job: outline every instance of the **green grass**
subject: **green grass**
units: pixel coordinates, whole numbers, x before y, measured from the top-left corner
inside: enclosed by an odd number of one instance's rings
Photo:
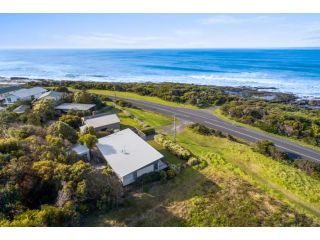
[[[288,137],[272,133],[268,132],[265,131],[257,127],[251,126],[252,125],[242,123],[235,120],[231,119],[231,117],[224,115],[219,108],[217,108],[211,113],[217,117],[228,122],[254,130],[262,133],[266,133],[272,136],[273,136],[284,139],[303,146],[308,147],[315,150],[319,150],[320,152],[320,147],[313,145],[307,143],[301,140]]]
[[[320,182],[301,171],[295,168],[279,162],[255,152],[247,145],[237,143],[224,139],[199,135],[194,133],[190,130],[185,130],[183,133],[178,135],[178,141],[195,153],[201,155],[210,152],[216,153],[220,155],[228,162],[238,167],[247,175],[246,179],[252,183],[256,183],[260,186],[269,191],[275,193],[284,200],[307,211],[315,216],[320,217]]]
[[[140,120],[147,124],[151,127],[157,128],[163,126],[169,125],[172,124],[173,120],[173,119],[166,116],[149,111],[144,110],[140,109],[132,108],[124,108]]]
[[[161,114],[158,114],[150,111],[134,108],[123,108],[127,111],[151,127],[156,128],[162,127],[163,126],[170,125],[173,121],[174,120]],[[121,128],[124,129],[128,127],[134,127],[138,129],[143,129],[143,127],[139,123],[129,116],[128,116],[118,109],[112,108],[104,111],[102,112],[116,113],[118,116],[120,120]],[[112,102],[105,102],[108,106],[112,106]]]
[[[164,157],[164,158],[167,163],[177,165],[175,164],[180,164],[182,161],[176,157],[176,156],[172,154],[162,146],[157,143],[153,140],[149,141],[148,142],[148,143],[161,153]]]
[[[189,149],[195,154],[206,159],[208,163],[207,167],[200,170],[196,168],[186,168],[176,177],[164,183],[149,184],[130,192],[119,209],[100,215],[95,214],[90,216],[84,225],[89,226],[309,226],[319,222],[319,218],[312,208],[318,208],[319,202],[319,183],[297,170],[254,152],[247,146],[224,139],[199,135],[194,133],[190,130],[186,129],[177,136],[178,143]],[[175,164],[180,161],[151,140],[150,143],[167,157],[167,161]],[[308,212],[312,218],[301,214],[301,212]],[[256,177],[259,173],[263,177]]]
[[[87,91],[91,93],[106,95],[109,96],[115,96],[115,95],[120,98],[125,98],[132,99],[141,100],[158,104],[166,105],[176,107],[188,108],[193,109],[197,109],[197,107],[190,104],[185,104],[177,103],[169,101],[164,100],[157,97],[145,96],[140,95],[135,93],[127,92],[113,91],[107,90],[103,90],[91,89]]]
[[[120,120],[120,125],[122,130],[123,129],[130,127],[133,127],[141,130],[143,127],[136,122],[135,120],[128,116],[127,116],[122,112],[118,112],[117,114]]]

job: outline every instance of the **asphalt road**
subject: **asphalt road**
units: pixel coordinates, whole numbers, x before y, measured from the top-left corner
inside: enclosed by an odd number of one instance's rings
[[[258,140],[266,139],[272,141],[279,150],[292,154],[294,156],[298,156],[305,159],[310,160],[320,161],[320,151],[319,151],[288,141],[269,134],[260,132],[227,122],[221,119],[216,117],[209,112],[205,110],[196,110],[169,106],[147,102],[145,101],[129,99],[124,99],[129,102],[130,102],[136,106],[143,109],[149,110],[170,116],[174,115],[179,118],[196,123],[200,123],[208,127],[210,127],[232,135],[250,142],[255,142]]]

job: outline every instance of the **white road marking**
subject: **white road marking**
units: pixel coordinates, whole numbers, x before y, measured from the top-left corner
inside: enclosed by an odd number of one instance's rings
[[[167,109],[159,107],[152,106],[148,106],[148,104],[138,103],[139,104],[156,109],[171,113],[171,114],[175,114],[177,112],[186,116],[191,115],[195,117],[200,118],[207,120],[210,120],[211,122],[207,121],[204,121],[204,122],[213,126],[217,126],[224,129],[234,132],[235,132],[241,135],[246,136],[252,139],[259,140],[261,140],[261,138],[258,138],[232,129],[213,123],[212,123],[212,121],[220,123],[223,121],[216,120],[201,116],[193,114],[194,113],[187,113],[183,111],[176,109],[176,111],[167,110]],[[283,149],[287,151],[292,152],[305,157],[311,159],[318,161],[320,160],[320,159],[315,158],[296,151],[285,147],[283,147],[277,144],[274,145],[277,147]],[[300,147],[299,145],[294,146],[294,147],[302,149],[304,151],[308,151],[314,154],[318,154],[316,152],[312,152],[312,150],[307,148]],[[281,142],[281,140],[280,139],[276,139],[276,140]],[[267,136],[265,137],[270,137],[272,140],[272,136]],[[264,136],[262,135],[261,137],[263,138]],[[285,143],[288,144],[290,143]]]

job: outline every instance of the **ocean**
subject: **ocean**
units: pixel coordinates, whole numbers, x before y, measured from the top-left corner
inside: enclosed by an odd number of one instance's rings
[[[279,91],[294,93],[301,97],[320,97],[320,49],[200,49],[195,50],[189,49],[119,50],[93,49],[81,50],[77,49],[41,50],[6,50],[0,50],[0,77],[23,77],[62,80],[108,81],[125,82],[174,82],[228,86],[240,86],[263,87],[267,88],[274,87]]]

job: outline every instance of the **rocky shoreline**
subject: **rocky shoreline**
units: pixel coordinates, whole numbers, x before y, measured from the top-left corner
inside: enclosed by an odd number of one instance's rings
[[[198,85],[201,86],[205,86],[218,88],[222,90],[229,95],[240,96],[240,97],[264,100],[274,102],[292,103],[308,109],[320,109],[320,98],[314,97],[299,97],[292,93],[287,93],[281,92],[275,87],[260,87],[240,86],[236,87],[226,86],[204,85]],[[0,85],[24,85],[24,84],[47,81],[47,82],[54,81],[59,81],[52,79],[37,78],[19,77],[15,76],[9,77],[0,77]],[[60,80],[63,82],[77,82],[81,83],[86,81],[70,80]]]

